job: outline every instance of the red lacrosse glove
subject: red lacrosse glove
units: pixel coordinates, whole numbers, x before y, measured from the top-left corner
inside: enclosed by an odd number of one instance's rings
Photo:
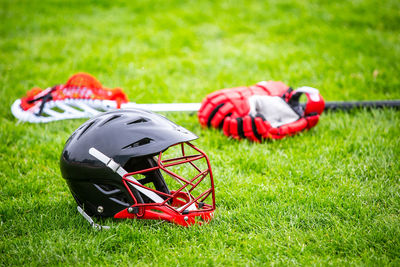
[[[270,81],[260,83],[255,86],[220,90],[211,94],[203,101],[199,113],[199,117],[200,123],[204,126],[211,126],[217,128],[222,128],[225,135],[238,139],[243,138],[258,142],[269,138],[276,139],[280,139],[288,135],[292,135],[316,125],[324,108],[324,102],[317,89],[306,87],[302,87],[294,91],[286,85],[281,82],[274,82]],[[307,97],[307,102],[304,111],[298,100],[303,92]]]
[[[247,102],[248,98],[254,95],[261,95],[282,96],[289,91],[289,87],[282,82],[270,81],[266,82],[264,81],[252,86],[246,87],[240,87],[224,89],[219,90],[208,95],[206,97],[202,102],[201,108],[198,113],[199,120],[201,125],[216,128],[221,128],[225,118],[228,116],[238,117],[249,112],[249,106]]]

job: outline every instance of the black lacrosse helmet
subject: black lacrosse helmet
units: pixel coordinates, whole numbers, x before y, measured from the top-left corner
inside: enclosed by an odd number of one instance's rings
[[[61,173],[78,205],[84,209],[90,216],[125,218],[160,219],[174,222],[183,225],[189,225],[197,222],[199,217],[203,221],[208,221],[212,216],[215,206],[214,186],[211,169],[207,155],[189,142],[198,138],[196,135],[162,116],[151,112],[138,109],[108,111],[85,122],[69,137],[62,152],[60,162]],[[181,164],[188,164],[188,168],[195,168],[196,174],[192,177],[183,177],[179,174],[174,173],[171,168]],[[162,156],[164,151],[173,146],[178,146],[181,150],[181,156],[163,161]],[[194,196],[194,188],[207,177],[210,187]],[[164,178],[165,174],[179,182],[176,190],[170,189]],[[195,161],[206,161],[206,168],[197,167]],[[195,151],[194,155],[187,154],[185,147]],[[211,203],[205,200],[211,195]],[[98,154],[91,153],[94,149]]]

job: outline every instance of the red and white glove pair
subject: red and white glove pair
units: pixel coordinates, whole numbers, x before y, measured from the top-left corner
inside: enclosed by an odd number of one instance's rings
[[[288,135],[293,135],[305,129],[310,129],[316,125],[325,106],[324,101],[317,89],[309,87],[303,87],[293,90],[282,82],[276,81],[264,81],[252,86],[224,89],[211,93],[203,100],[198,115],[201,125],[207,127],[222,128],[225,135],[237,139],[246,138],[253,141],[260,142],[265,139],[280,139]],[[307,102],[304,109],[299,103],[299,99],[302,94],[306,94]]]

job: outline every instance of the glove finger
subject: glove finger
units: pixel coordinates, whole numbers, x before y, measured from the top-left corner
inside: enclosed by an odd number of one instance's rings
[[[262,140],[261,135],[257,132],[256,125],[254,119],[254,117],[250,116],[245,116],[242,120],[242,129],[244,136],[248,139],[252,141],[259,142]]]
[[[280,136],[294,135],[295,134],[306,129],[307,125],[308,124],[306,119],[304,118],[300,118],[300,119],[294,122],[284,125],[280,126],[278,130],[279,130],[278,132]]]
[[[282,139],[287,136],[284,135],[281,135],[277,134],[279,135],[271,134],[270,133],[270,138],[273,139],[280,140],[278,139]]]
[[[202,105],[201,111],[200,109],[198,113],[198,118],[201,125],[205,127],[209,126],[208,125],[208,120],[212,112],[217,108],[219,108],[219,107],[214,105],[210,103],[205,103],[207,104]]]
[[[231,102],[226,102],[228,103],[221,104],[215,108],[208,118],[207,124],[209,127],[211,126],[215,128],[221,128],[223,124],[225,118],[230,116],[232,114],[232,110],[234,107]]]
[[[218,94],[213,93],[211,97],[211,94],[204,99],[200,108],[198,112],[198,117],[201,125],[204,126],[210,126],[210,123],[213,118],[218,110],[219,109],[220,109],[227,100],[226,96],[220,92],[218,92]]]
[[[260,136],[265,139],[270,138],[269,134],[269,130],[271,127],[271,126],[268,121],[265,120],[261,117],[257,117],[257,115],[254,119],[255,127]]]
[[[224,135],[228,136],[229,137],[231,136],[230,132],[231,134],[230,127],[232,118],[231,117],[227,117],[224,121],[222,130],[223,130]]]
[[[280,129],[279,127],[271,127],[269,130],[268,136],[272,139],[281,139],[285,137],[286,135],[281,134]]]
[[[229,137],[231,137],[235,139],[240,139],[240,136],[238,132],[238,120],[235,118],[227,117],[224,121],[223,130],[224,134]]]

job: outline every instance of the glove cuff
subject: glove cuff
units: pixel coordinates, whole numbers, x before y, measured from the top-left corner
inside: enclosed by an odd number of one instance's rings
[[[286,100],[292,107],[301,116],[306,116],[311,115],[314,113],[321,115],[325,107],[325,103],[324,100],[317,89],[310,87],[301,87],[291,92],[286,96]],[[305,94],[307,98],[307,102],[305,106],[304,112],[299,102],[300,96],[303,94]]]

